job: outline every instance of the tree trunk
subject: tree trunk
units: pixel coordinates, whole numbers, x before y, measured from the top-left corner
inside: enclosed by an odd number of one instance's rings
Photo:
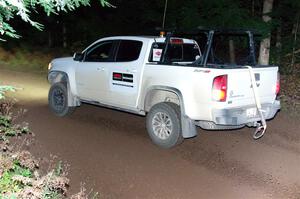
[[[231,64],[235,64],[235,53],[234,42],[231,38],[229,41],[229,48],[230,62]]]
[[[281,64],[281,60],[282,44],[282,39],[281,35],[282,31],[282,25],[281,22],[277,28],[276,33],[276,44],[277,58],[276,60],[279,65]]]
[[[48,48],[51,48],[53,46],[52,35],[50,29],[48,32]]]
[[[67,32],[65,23],[63,23],[62,31],[63,35],[63,48],[67,48],[67,35],[66,34]]]
[[[252,0],[251,3],[251,12],[253,18],[255,14],[255,0]]]
[[[297,41],[297,37],[299,26],[299,17],[300,17],[298,14],[297,19],[293,27],[294,40],[293,45],[292,54],[291,67],[292,71],[294,70],[295,60],[295,54]]]
[[[259,62],[259,64],[264,65],[268,65],[269,63],[270,44],[270,41],[271,37],[270,32],[267,37],[262,40],[260,44]],[[264,0],[263,11],[263,16],[262,18],[264,22],[269,22],[271,19],[271,17],[267,15],[272,11],[273,5],[273,0]]]

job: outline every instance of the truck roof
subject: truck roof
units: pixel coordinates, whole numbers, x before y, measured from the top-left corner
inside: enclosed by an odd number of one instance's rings
[[[94,42],[93,44],[99,42],[99,41],[112,40],[136,40],[146,42],[155,42],[153,41],[160,42],[164,42],[166,38],[165,37],[155,36],[110,36],[112,37],[108,37],[102,38]],[[191,44],[195,43],[195,41],[191,39],[183,38],[179,38],[182,39],[183,39],[183,43]],[[173,38],[177,38],[179,37],[175,37]]]

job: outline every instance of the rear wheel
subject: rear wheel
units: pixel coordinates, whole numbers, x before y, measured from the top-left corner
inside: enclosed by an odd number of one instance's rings
[[[49,91],[48,98],[49,108],[50,106],[51,111],[55,113],[56,115],[62,117],[71,114],[75,109],[75,107],[72,107],[68,106],[68,94],[66,86],[62,83],[59,82],[52,85]]]
[[[183,140],[181,129],[181,122],[180,107],[173,103],[165,102],[167,103],[160,103],[153,106],[147,115],[146,121],[147,129],[149,135],[153,142],[157,145],[163,148],[170,148],[176,145],[181,143]]]

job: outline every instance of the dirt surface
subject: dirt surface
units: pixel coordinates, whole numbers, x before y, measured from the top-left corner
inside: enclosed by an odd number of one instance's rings
[[[66,163],[70,164],[69,175],[71,181],[70,192],[74,193],[78,191],[82,182],[99,193],[101,198],[228,198],[232,199],[239,198],[281,198],[300,199],[300,119],[289,117],[287,113],[280,112],[274,120],[268,122],[268,131],[262,139],[254,141],[251,136],[254,129],[246,128],[233,131],[206,131],[199,128],[197,138],[185,140],[183,144],[175,148],[167,150],[161,149],[152,144],[145,129],[145,118],[135,115],[89,105],[83,105],[76,110],[74,114],[66,118],[60,118],[55,116],[48,110],[47,95],[49,87],[45,77],[23,73],[0,70],[0,84],[8,84],[23,88],[15,94],[19,100],[17,106],[28,110],[22,119],[30,123],[30,127],[36,135],[36,140],[31,149],[36,156],[47,159],[50,153],[56,155]]]

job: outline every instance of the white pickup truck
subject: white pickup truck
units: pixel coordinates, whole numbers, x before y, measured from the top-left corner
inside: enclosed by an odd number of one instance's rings
[[[92,44],[80,53],[75,53],[73,57],[53,59],[49,65],[48,81],[51,85],[48,98],[50,108],[57,116],[64,116],[69,114],[82,103],[87,103],[116,109],[141,115],[146,115],[146,125],[148,133],[154,143],[164,148],[169,148],[182,142],[184,138],[189,138],[197,135],[196,126],[211,130],[234,129],[241,128],[245,126],[254,127],[260,127],[262,120],[272,119],[280,108],[280,103],[276,98],[279,91],[279,82],[278,67],[272,66],[260,66],[255,63],[255,53],[253,35],[250,31],[239,32],[238,35],[246,38],[247,43],[239,42],[241,39],[232,39],[232,33],[230,33],[229,50],[227,49],[228,43],[222,46],[219,41],[226,41],[226,35],[218,31],[211,30],[204,33],[206,40],[201,48],[195,40],[175,37],[169,34],[165,37],[135,36],[122,36],[102,38]],[[243,60],[246,64],[242,65],[236,57],[243,55]],[[245,51],[241,52],[242,46],[246,46]],[[219,49],[223,50],[219,54],[215,51]],[[221,60],[230,57],[230,61]],[[251,79],[251,71],[253,75],[255,80]],[[251,65],[251,68],[246,68],[245,65]],[[255,86],[252,82],[256,82]]]

